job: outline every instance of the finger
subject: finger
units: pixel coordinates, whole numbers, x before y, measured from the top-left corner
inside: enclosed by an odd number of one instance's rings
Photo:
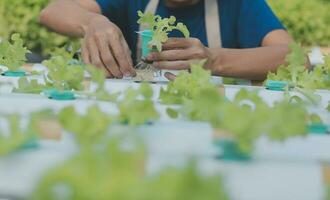
[[[153,65],[155,68],[161,69],[176,70],[182,70],[189,69],[189,61],[161,61],[159,62],[154,62]]]
[[[127,59],[129,62],[130,66],[133,66],[132,55],[132,53],[126,41],[124,40],[122,40],[122,45],[123,45],[126,52]],[[135,67],[132,67],[130,73],[131,71],[131,75],[133,76],[136,76],[136,72],[134,68]]]
[[[82,45],[82,52],[81,56],[82,54],[82,59],[85,64],[91,64],[90,57],[88,51],[88,49],[86,45],[86,44],[85,40]]]
[[[102,62],[103,62],[106,67],[114,76],[118,78],[122,78],[123,76],[123,75],[119,69],[119,67],[115,60],[109,47],[107,39],[103,39],[100,37],[96,38],[95,38],[100,54]]]
[[[103,63],[100,58],[99,52],[97,47],[95,43],[92,39],[89,39],[87,43],[87,50],[89,54],[90,64],[94,65],[96,67],[100,68],[100,69],[105,71],[106,72],[106,76],[109,77],[113,76],[112,74]]]
[[[170,38],[163,44],[162,48],[163,50],[176,49],[188,48],[192,46],[192,40],[189,38]]]
[[[127,59],[128,56],[124,49],[122,45],[122,42],[123,36],[116,37],[112,36],[111,35],[110,40],[111,45],[110,47],[119,66],[120,71],[126,76],[131,76],[134,74],[134,70],[132,64],[131,66],[129,62]]]
[[[90,57],[91,64],[92,64],[97,67],[100,68],[105,68],[104,64],[101,61],[98,49],[95,43],[92,39],[88,39],[87,46],[87,47]]]
[[[176,79],[176,75],[173,74],[169,72],[166,72],[164,75],[168,80],[173,81]]]
[[[192,59],[194,54],[193,50],[187,49],[183,50],[167,50],[160,52],[156,52],[149,54],[146,58],[147,61],[168,61],[185,60]]]

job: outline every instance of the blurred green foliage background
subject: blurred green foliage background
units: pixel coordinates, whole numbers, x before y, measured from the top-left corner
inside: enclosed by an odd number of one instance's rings
[[[315,45],[329,47],[330,45],[330,0],[267,0],[271,7],[287,28],[290,33],[294,38],[298,42],[305,46],[311,46]]]
[[[50,31],[43,27],[38,23],[38,18],[40,11],[52,0],[0,0],[0,20],[0,37],[7,38],[11,34],[15,32],[20,33],[21,36],[26,43],[27,46],[32,52],[40,54],[45,55],[52,49],[55,47],[61,46],[67,43],[71,39],[59,35]]]
[[[70,40],[70,39],[51,32],[45,28],[38,24],[38,16],[42,8],[44,8],[51,0],[0,0],[0,37],[6,38],[12,33],[16,32],[20,33],[29,49],[36,53],[44,55],[55,47],[63,45]],[[330,46],[330,0],[267,0],[276,13],[283,22],[296,41],[306,46],[311,46],[315,45],[324,46]]]

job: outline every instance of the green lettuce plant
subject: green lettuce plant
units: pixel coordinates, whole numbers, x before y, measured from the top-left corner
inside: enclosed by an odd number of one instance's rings
[[[203,69],[203,67],[205,60],[200,61],[191,64],[191,73],[184,71],[180,72],[175,81],[169,83],[166,88],[161,88],[159,98],[162,104],[182,104],[184,99],[185,98],[189,99],[193,99],[199,96],[202,90],[210,88],[214,89],[217,87],[210,83],[211,72]]]
[[[287,55],[286,60],[287,63],[284,65],[279,66],[279,67],[275,73],[270,72],[268,75],[267,80],[283,81],[287,81],[291,86],[300,88],[311,89],[326,89],[330,90],[330,55],[326,55],[324,59],[326,63],[315,66],[312,70],[307,69],[306,65],[307,61],[307,56],[306,51],[297,44],[293,43],[290,45],[291,53]]]
[[[125,90],[123,94],[124,96],[122,100],[117,103],[118,108],[120,112],[119,119],[120,121],[134,126],[143,124],[153,120],[158,120],[160,116],[156,109],[152,98],[153,96],[153,91],[150,84],[144,83],[137,89],[129,88]]]
[[[181,104],[181,107],[176,109],[170,108],[166,110],[170,117],[178,117],[179,115],[187,119],[195,121],[203,121],[211,123],[214,128],[219,129],[227,133],[237,144],[240,150],[245,153],[250,153],[253,149],[253,145],[256,140],[264,135],[270,138],[271,140],[282,141],[288,138],[298,136],[304,136],[307,134],[308,114],[302,103],[292,103],[290,98],[277,103],[271,107],[266,104],[257,93],[244,90],[239,91],[233,101],[229,101],[225,96],[221,94],[216,86],[209,83],[210,79],[210,73],[203,69],[203,62],[193,65],[191,74],[187,73],[182,73],[178,75],[176,79],[160,92],[160,100],[166,100],[165,103],[176,104]],[[288,113],[285,115],[282,113]]]
[[[26,60],[26,55],[29,51],[28,50],[23,44],[23,40],[21,39],[19,34],[13,34],[10,39],[11,40],[4,40],[0,42],[0,65],[2,65],[8,68],[8,70],[12,71],[16,71],[20,70],[22,66],[26,63],[27,59]]]
[[[155,46],[158,51],[162,51],[162,44],[168,40],[168,34],[174,30],[177,30],[181,32],[184,36],[184,37],[189,38],[190,34],[189,31],[186,26],[182,23],[177,23],[176,25],[176,17],[172,16],[168,18],[163,18],[158,15],[155,15],[149,12],[145,13],[141,12],[143,11],[138,11],[139,21],[138,19],[138,24],[140,24],[147,27],[147,28],[153,32],[152,39],[149,43],[150,46],[153,47]]]
[[[37,140],[39,133],[40,135],[40,131],[38,128],[38,124],[41,120],[47,118],[45,117],[53,116],[53,112],[49,110],[44,110],[32,113],[28,115],[29,118],[26,126],[24,122],[23,116],[16,114],[0,114],[0,120],[3,126],[0,126],[0,157],[8,155],[23,148],[27,148],[35,145],[35,140]]]
[[[112,199],[133,200],[148,200],[157,199],[161,200],[188,199],[208,199],[225,200],[229,199],[223,188],[222,182],[220,176],[205,177],[200,175],[194,162],[181,169],[170,168],[163,170],[158,174],[150,176],[146,175],[145,168],[146,155],[145,148],[140,141],[134,134],[124,132],[120,134],[116,134],[108,139],[104,138],[100,140],[96,148],[90,150],[81,152],[72,159],[48,172],[42,179],[38,185],[31,199],[48,199],[52,200],[61,199],[90,199],[90,198],[102,200]]]

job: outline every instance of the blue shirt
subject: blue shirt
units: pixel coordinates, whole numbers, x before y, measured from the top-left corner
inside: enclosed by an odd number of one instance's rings
[[[260,46],[265,36],[271,31],[284,28],[282,24],[278,19],[264,0],[218,0],[221,26],[222,46],[225,48],[254,48]],[[132,52],[136,52],[137,35],[136,32],[139,28],[137,22],[138,18],[137,13],[138,10],[144,11],[149,1],[150,0],[96,0],[102,11],[103,15],[107,17],[121,29]],[[195,5],[182,8],[170,8],[166,6],[163,0],[161,0],[156,13],[157,14],[163,17],[168,17],[172,15],[176,17],[178,22],[184,23],[188,28],[192,37],[200,39],[203,44],[207,46],[206,26],[205,19],[204,0],[202,0]],[[169,35],[172,37],[182,37],[181,33],[175,32]],[[135,60],[135,53],[133,53],[133,60]]]

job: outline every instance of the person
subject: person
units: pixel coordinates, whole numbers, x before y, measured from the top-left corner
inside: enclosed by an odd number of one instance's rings
[[[169,40],[164,43],[162,52],[151,53],[145,59],[153,64],[157,68],[174,70],[189,69],[190,61],[198,59],[207,59],[206,68],[211,70],[213,75],[248,79],[253,80],[263,80],[269,71],[273,71],[281,64],[285,64],[285,57],[289,51],[288,44],[294,42],[292,38],[264,0],[133,0],[56,0],[43,9],[40,15],[40,23],[61,34],[83,38],[82,43],[82,58],[84,62],[94,65],[105,70],[110,78],[121,78],[125,76],[134,76],[136,73],[133,66],[139,52],[137,31],[142,30],[137,23],[137,10],[152,12],[163,17],[175,16],[179,22],[185,23],[190,31],[190,38],[183,38],[176,32],[172,33]]]

